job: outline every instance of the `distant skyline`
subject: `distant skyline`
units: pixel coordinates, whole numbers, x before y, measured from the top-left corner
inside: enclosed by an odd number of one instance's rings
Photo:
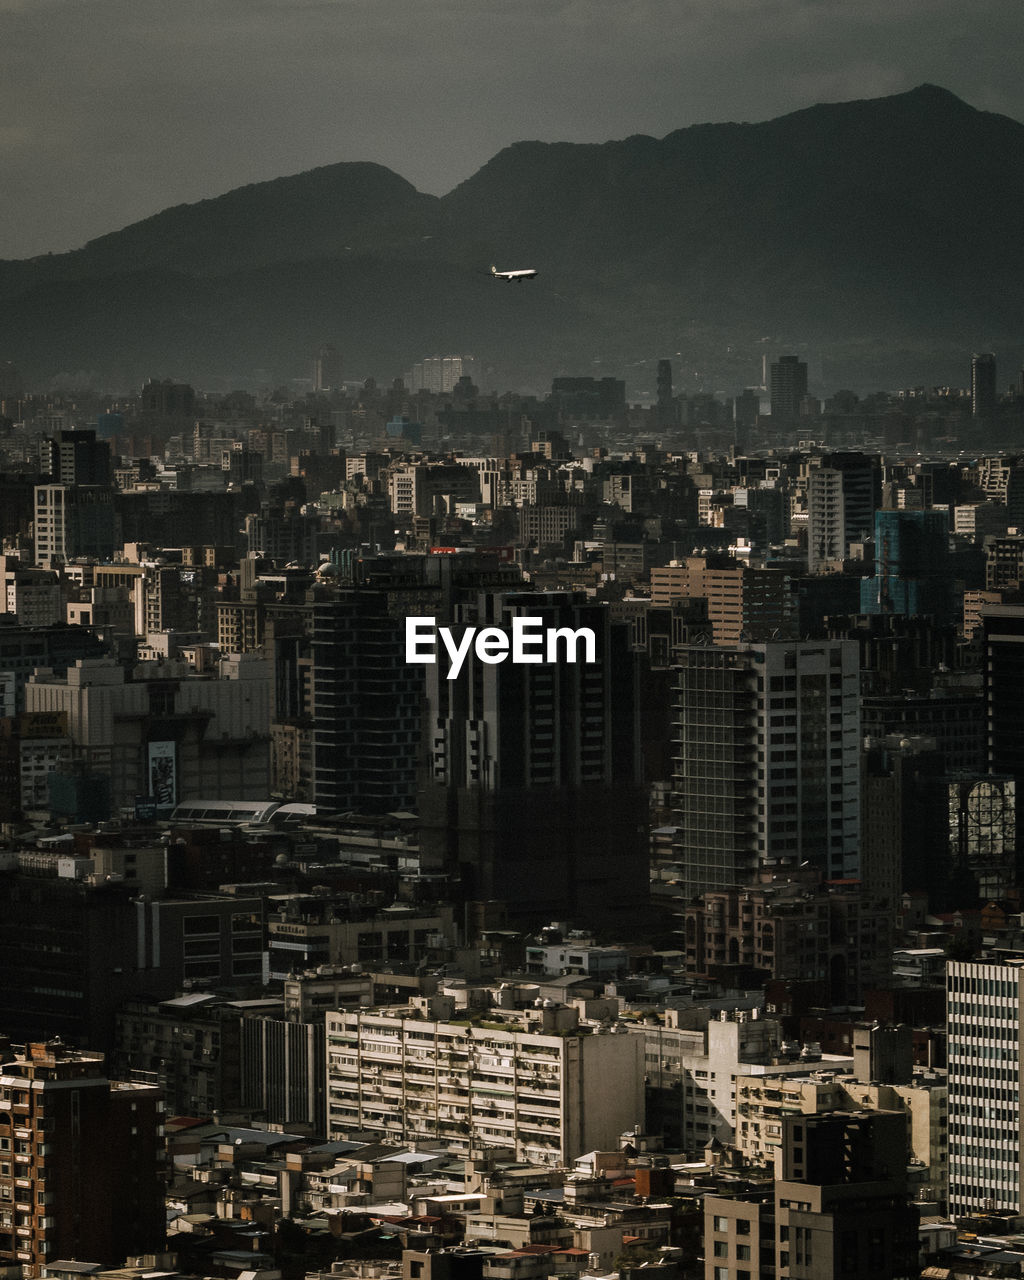
[[[426,193],[442,194],[470,176],[503,147],[520,140],[599,142],[640,133],[658,136],[701,122],[764,120],[820,102],[883,96],[930,82],[951,90],[973,106],[1024,120],[1024,89],[1015,52],[1021,36],[1020,0],[977,0],[969,8],[951,0],[775,0],[175,0],[0,0],[0,176],[0,259],[63,251],[169,207],[336,161],[369,160],[388,166]]]

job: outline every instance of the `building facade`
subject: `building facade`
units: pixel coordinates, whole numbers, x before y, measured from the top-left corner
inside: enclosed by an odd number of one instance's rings
[[[407,1012],[357,1011],[327,1014],[328,1138],[369,1131],[391,1140],[436,1139],[446,1141],[455,1153],[490,1147],[515,1148],[517,1158],[547,1165],[566,1164],[592,1149],[617,1149],[619,1136],[643,1120],[643,1042],[630,1034],[586,1032],[576,1027],[574,1010],[548,1008],[538,1012],[534,1030],[491,1020],[477,1025],[409,1017]]]

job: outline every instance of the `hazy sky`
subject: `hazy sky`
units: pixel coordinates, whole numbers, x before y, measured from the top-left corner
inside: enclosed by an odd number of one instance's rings
[[[1024,119],[1024,85],[1017,54],[1024,24],[1018,0],[701,0],[0,0],[0,258],[67,249],[174,204],[198,200],[242,185],[341,160],[373,160],[392,168],[424,191],[441,194],[474,172],[504,145],[522,139],[602,141],[642,132],[658,136],[699,121],[762,120],[815,103],[895,93],[927,81],[947,87],[975,106]]]

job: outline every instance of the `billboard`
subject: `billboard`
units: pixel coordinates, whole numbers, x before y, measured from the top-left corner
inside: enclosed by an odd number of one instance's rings
[[[173,807],[177,802],[176,757],[176,745],[172,740],[148,743],[148,763],[149,793],[158,808]]]

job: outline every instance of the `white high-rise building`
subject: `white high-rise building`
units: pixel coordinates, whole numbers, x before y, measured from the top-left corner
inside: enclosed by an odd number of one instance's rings
[[[954,961],[947,964],[947,1009],[949,1109],[948,1138],[949,1213],[954,1217],[993,1207],[1024,1213],[1024,1185],[1021,1168],[1021,1151],[1024,1140],[1020,1099],[1020,1072],[1022,1051],[1022,1006],[1024,1002],[1024,961],[999,964]]]

